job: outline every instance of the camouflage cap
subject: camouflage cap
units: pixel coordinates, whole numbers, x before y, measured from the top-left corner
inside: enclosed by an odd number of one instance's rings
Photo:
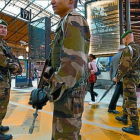
[[[130,30],[126,31],[121,37],[122,40],[126,35],[128,35],[130,33],[132,33],[132,31]]]
[[[0,24],[7,26],[9,25],[4,21],[5,20],[0,19]]]

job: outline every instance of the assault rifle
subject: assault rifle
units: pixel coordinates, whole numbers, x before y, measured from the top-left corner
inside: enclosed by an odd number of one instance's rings
[[[18,63],[19,67],[18,72],[17,70],[16,75],[20,75],[22,72],[22,67],[19,61],[19,59],[14,56],[11,50],[12,49],[8,49],[8,51],[6,51],[6,56],[7,56],[13,60],[9,63],[15,62]],[[12,68],[11,71],[12,72],[13,72]]]
[[[43,106],[47,104],[46,103],[48,100],[47,96],[45,92],[43,92],[43,85],[44,79],[43,79],[46,68],[48,67],[49,61],[50,60],[46,59],[43,70],[41,76],[38,86],[38,88],[33,90],[31,93],[31,95],[30,99],[29,104],[33,106],[33,108],[37,109],[36,110],[34,114],[33,115],[34,118],[33,119],[32,125],[31,125],[29,130],[29,134],[32,134],[33,133],[35,121],[38,115],[38,111],[40,108],[41,110]]]
[[[19,67],[18,72],[17,70],[16,75],[20,75],[22,72],[22,67],[18,59],[19,58],[17,58],[13,55],[12,50],[11,48],[7,49],[5,49],[2,45],[2,49],[5,55],[11,59],[13,61],[9,61],[9,63],[13,63],[14,62],[18,63]],[[12,74],[14,70],[12,69],[10,69],[10,71]]]
[[[113,82],[110,87],[106,90],[98,102],[99,103],[107,94],[112,88],[112,87],[117,83]]]

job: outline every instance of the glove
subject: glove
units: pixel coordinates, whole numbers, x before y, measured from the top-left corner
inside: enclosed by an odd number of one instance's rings
[[[52,67],[48,67],[45,71],[44,73],[44,77],[48,79],[50,79],[50,78],[54,72],[54,69]]]
[[[53,74],[54,73],[54,69],[52,67],[48,67],[45,71],[43,77],[44,81],[43,82],[44,87],[47,86],[49,86],[51,83],[50,78]]]
[[[14,74],[19,70],[19,66],[18,63],[14,62],[13,63],[9,63],[9,69],[12,74]]]
[[[46,105],[47,101],[49,100],[47,96],[46,92],[43,91],[43,89],[38,88],[33,90],[32,90],[29,101],[29,104],[33,106],[33,108],[43,109],[41,108]]]

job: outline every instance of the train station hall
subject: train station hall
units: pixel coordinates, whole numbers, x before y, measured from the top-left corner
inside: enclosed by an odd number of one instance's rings
[[[0,140],[140,140],[140,123],[139,119],[140,113],[140,0],[0,0]]]

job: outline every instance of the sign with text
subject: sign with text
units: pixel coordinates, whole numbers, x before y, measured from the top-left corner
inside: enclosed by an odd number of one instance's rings
[[[21,9],[21,18],[28,20],[30,19],[30,12],[22,8]]]
[[[119,45],[120,43],[120,37],[119,18],[119,1],[117,0],[100,0],[102,1],[91,2],[87,3],[86,8],[86,15],[88,23],[90,28],[91,36],[90,53],[97,54],[95,55],[101,54],[105,54],[116,53]]]

